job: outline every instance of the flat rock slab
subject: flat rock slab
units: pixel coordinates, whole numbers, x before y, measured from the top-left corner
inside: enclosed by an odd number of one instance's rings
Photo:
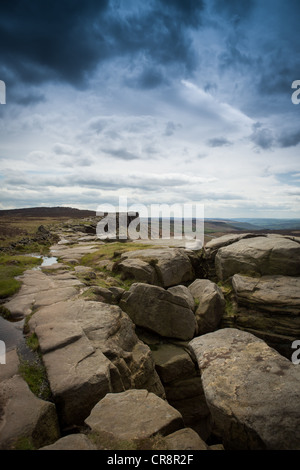
[[[50,444],[59,438],[59,430],[56,410],[54,404],[40,399],[33,394],[24,380],[19,375],[15,375],[1,383],[0,396],[0,407],[1,411],[0,418],[0,449],[6,449],[18,447],[18,440],[26,438],[30,439],[35,447],[40,447],[47,444]]]
[[[268,236],[243,239],[224,247],[221,247],[218,251],[215,258],[215,264],[217,276],[221,280],[225,280],[236,274],[280,275],[293,276],[300,276],[300,243],[289,238],[273,235]]]
[[[151,267],[154,268],[157,278],[157,285],[160,285],[164,287],[171,287],[192,280],[194,277],[194,270],[189,255],[189,250],[178,248],[165,248],[151,249],[140,250],[123,253],[121,256],[121,264],[126,261],[126,267],[127,273],[129,265],[127,260],[139,259],[146,263]],[[148,276],[154,275],[152,269]],[[132,270],[132,274],[134,275],[134,270]],[[143,264],[143,269],[146,269]]]
[[[153,286],[142,283],[136,283],[131,286],[130,290],[124,293],[120,302],[120,306],[130,317],[135,324],[152,331],[162,336],[186,340],[191,339],[195,334],[197,326],[194,312],[190,308],[188,302],[182,297],[174,294],[158,286]]]
[[[246,233],[242,234],[228,234],[218,237],[215,238],[206,243],[204,249],[206,257],[214,257],[214,256],[217,252],[219,248],[231,245],[231,244],[243,239],[253,238],[258,235],[256,235],[249,233]]]
[[[11,313],[13,317],[20,318],[31,314],[34,308],[36,309],[42,306],[50,305],[57,302],[70,299],[78,294],[78,288],[83,285],[77,278],[70,273],[63,273],[48,275],[40,270],[27,270],[20,278],[22,284],[20,290],[7,302],[4,305]]]
[[[50,385],[63,425],[81,424],[95,404],[109,392],[119,392],[131,387],[140,388],[146,388],[164,397],[164,390],[156,371],[150,349],[137,338],[132,321],[119,307],[99,302],[76,299],[41,308],[33,315],[29,322],[30,329],[36,333],[43,356],[43,360],[46,367]]]
[[[259,278],[254,278],[247,276],[237,275],[237,274],[232,277],[232,284],[238,303],[241,304],[284,315],[285,314],[300,315],[300,277],[284,276],[279,275],[273,276],[263,276]]]
[[[148,438],[157,434],[167,435],[179,429],[184,427],[182,417],[179,412],[172,407],[165,401],[146,390],[129,390],[121,393],[109,394],[100,401],[92,410],[90,415],[85,421],[92,431],[109,435],[118,440],[133,440],[137,439]]]
[[[196,357],[200,368],[203,387],[207,402],[210,409],[216,434],[222,438],[225,448],[232,449],[256,449],[295,450],[300,449],[300,368],[282,356],[264,342],[253,335],[236,329],[227,328],[195,338],[190,342],[190,346]]]
[[[93,253],[99,249],[100,243],[97,242],[92,244],[86,242],[82,242],[82,244],[76,244],[75,246],[55,245],[51,247],[51,255],[57,257],[61,260],[65,262],[69,262],[74,260],[79,262],[82,257],[86,254]]]

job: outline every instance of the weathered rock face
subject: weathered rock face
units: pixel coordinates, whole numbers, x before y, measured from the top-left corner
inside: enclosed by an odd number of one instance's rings
[[[220,248],[215,257],[215,264],[217,276],[221,280],[225,280],[236,274],[280,275],[295,276],[300,276],[300,243],[289,238],[273,235],[264,236],[240,240],[227,246]]]
[[[233,314],[225,315],[223,321],[223,325],[239,328],[252,333],[263,339],[287,358],[291,357],[292,351],[291,346],[293,341],[300,337],[300,278],[288,276],[263,276],[259,278],[235,274],[232,279],[232,283],[234,299],[234,309]]]
[[[0,418],[0,449],[18,448],[20,439],[29,439],[36,448],[53,442],[59,438],[60,434],[56,410],[54,404],[40,399],[33,394],[24,380],[18,375],[15,375],[1,383],[0,396],[0,407],[1,411]]]
[[[193,296],[189,289],[185,286],[183,285],[177,285],[179,286],[174,286],[169,288],[168,291],[175,295],[179,296],[185,299],[187,303],[191,310],[195,311],[195,301]]]
[[[239,304],[249,306],[271,312],[275,312],[282,315],[287,314],[299,316],[300,314],[300,277],[283,276],[279,275],[269,276],[263,276],[259,278],[254,278],[235,274],[232,279],[232,284],[237,300]]]
[[[193,280],[195,274],[191,260],[193,255],[189,250],[178,248],[166,248],[162,249],[148,249],[122,253],[121,260],[119,267],[120,271],[130,276],[138,281],[139,280],[164,287],[169,287]],[[140,260],[144,263],[137,262],[132,260]]]
[[[179,412],[173,408],[165,401],[146,390],[129,390],[121,393],[108,394],[100,401],[95,406],[85,421],[92,431],[109,435],[116,440],[130,440],[148,438],[157,434],[166,435],[170,434],[184,427],[183,421]]]
[[[219,325],[223,315],[225,307],[225,300],[221,289],[212,281],[204,279],[196,279],[188,288],[194,299],[197,306],[195,313],[198,326],[198,335],[204,334],[216,330]]]
[[[153,349],[152,353],[158,373],[164,384],[167,384],[173,381],[196,376],[196,370],[194,362],[192,360],[190,355],[184,348],[174,344],[166,343],[164,344],[158,345]]]
[[[300,368],[278,353],[252,334],[228,328],[195,338],[190,342],[190,346],[198,361],[204,391],[212,416],[215,433],[222,436],[226,449],[270,449],[295,450],[300,448]]]
[[[155,285],[159,284],[158,277],[155,268],[148,263],[142,260],[137,258],[132,259],[124,259],[118,264],[118,268],[122,273],[125,278],[132,278],[139,282],[143,282]]]
[[[220,237],[215,238],[206,243],[205,248],[205,253],[206,257],[215,259],[214,258],[220,248],[231,245],[232,244],[238,241],[243,239],[254,238],[255,236],[254,234],[248,233],[244,233],[242,234],[227,234]]]
[[[188,345],[181,342],[178,344],[165,343],[152,346],[152,353],[155,363],[156,369],[164,386],[168,402],[181,413],[185,425],[193,429],[199,433],[204,440],[210,435],[211,430],[209,417],[210,413],[207,406],[198,369],[191,356],[188,350]]]
[[[119,307],[99,302],[78,300],[57,303],[41,309],[33,315],[29,323],[30,329],[35,332],[38,338],[54,399],[57,406],[62,426],[82,423],[94,405],[109,392],[119,392],[129,388],[145,388],[164,397],[164,391],[155,369],[150,349],[137,338],[134,331],[134,326],[129,318]]]
[[[196,329],[196,322],[194,313],[190,308],[186,300],[160,287],[141,283],[137,283],[132,285],[129,291],[124,293],[120,302],[120,306],[130,317],[135,324],[139,326],[150,330],[162,336],[186,340],[190,339],[194,336]]]

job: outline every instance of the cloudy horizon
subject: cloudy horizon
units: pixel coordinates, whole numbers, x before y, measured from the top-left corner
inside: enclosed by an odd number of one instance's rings
[[[55,0],[51,2],[3,0],[0,7],[0,79],[6,83],[6,105],[0,105],[1,209],[44,206],[62,206],[94,210],[102,203],[117,205],[120,196],[126,196],[129,204],[202,203],[207,218],[238,218],[245,217],[300,218],[300,178],[299,155],[300,133],[300,106],[292,103],[292,82],[300,78],[300,44],[298,40],[300,5],[298,0],[152,0],[145,2],[134,0]]]

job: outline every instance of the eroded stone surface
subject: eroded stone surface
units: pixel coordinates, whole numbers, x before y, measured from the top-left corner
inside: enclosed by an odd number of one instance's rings
[[[127,260],[139,259],[146,263],[151,267],[154,268],[157,278],[157,285],[160,285],[164,287],[169,287],[183,283],[192,280],[194,277],[194,270],[189,255],[189,251],[179,248],[165,248],[151,249],[140,250],[123,253],[121,256],[121,267],[123,262],[129,263]],[[151,275],[154,275],[151,269]]]
[[[222,437],[225,447],[232,449],[300,449],[300,368],[282,356],[260,339],[249,333],[230,328],[226,328],[193,339],[189,344],[195,354],[201,373],[203,387],[207,402],[211,412],[215,431]]]
[[[218,251],[215,258],[216,272],[220,280],[225,280],[236,274],[280,275],[295,276],[300,276],[300,243],[289,238],[273,235],[268,235],[254,238],[242,239],[225,247],[221,247]]]
[[[155,369],[150,349],[139,340],[134,331],[134,326],[129,318],[119,307],[99,302],[81,300],[77,299],[42,308],[34,314],[29,323],[30,329],[36,333],[38,337],[51,388],[63,425],[80,424],[96,403],[109,392],[117,392],[130,388],[146,388],[164,397],[164,391]]]
[[[180,413],[169,405],[166,401],[145,390],[129,390],[121,393],[109,394],[96,404],[91,413],[85,422],[94,432],[105,433],[118,440],[130,440],[148,438],[157,434],[168,435],[184,426]]]
[[[120,302],[121,307],[130,317],[135,324],[155,332],[162,336],[176,338],[184,340],[191,339],[195,334],[197,325],[194,313],[190,308],[187,302],[183,297],[173,294],[169,291],[157,286],[152,286],[141,283],[137,283],[132,285],[129,291],[124,293]]]

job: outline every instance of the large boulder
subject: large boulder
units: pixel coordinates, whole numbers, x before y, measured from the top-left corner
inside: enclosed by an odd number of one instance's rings
[[[120,306],[130,317],[135,324],[165,337],[175,338],[185,340],[191,339],[194,335],[197,327],[194,313],[184,298],[174,294],[158,286],[153,286],[142,283],[136,283],[131,286],[130,290],[124,293],[120,302]]]
[[[293,450],[300,449],[300,368],[282,356],[260,339],[249,333],[234,329],[226,328],[193,339],[190,343],[190,347],[196,356],[201,373],[203,387],[207,402],[211,412],[215,433],[221,437],[226,449],[256,449]]]
[[[118,267],[125,273],[129,274],[138,281],[143,276],[144,281],[164,287],[169,287],[193,280],[194,276],[194,270],[192,262],[193,254],[188,250],[181,248],[160,248],[156,249],[149,249],[126,252],[121,255],[121,261]],[[144,262],[143,264],[131,261],[138,259]]]
[[[207,279],[196,279],[188,288],[194,299],[196,305],[197,305],[195,313],[198,326],[198,335],[203,334],[216,330],[220,323],[225,309],[225,300],[221,289],[213,282]]]
[[[173,408],[164,400],[151,393],[146,390],[129,390],[121,393],[108,394],[100,401],[99,401],[91,411],[90,415],[86,418],[85,423],[90,427],[93,432],[110,436],[114,440],[122,440],[129,441],[149,438],[157,434],[166,435],[170,434],[184,427],[183,421],[179,412]]]
[[[117,306],[93,301],[77,300],[62,302],[42,308],[33,315],[29,323],[30,330],[35,332],[38,338],[47,372],[50,385],[63,427],[82,423],[94,405],[109,392],[118,392],[131,388],[145,388],[164,397],[164,390],[156,372],[150,348],[140,341],[135,334],[133,323],[125,313]]]
[[[236,274],[280,275],[295,276],[300,276],[300,243],[287,237],[272,235],[243,239],[219,249],[215,257],[215,264],[217,276],[221,280],[225,280]]]

